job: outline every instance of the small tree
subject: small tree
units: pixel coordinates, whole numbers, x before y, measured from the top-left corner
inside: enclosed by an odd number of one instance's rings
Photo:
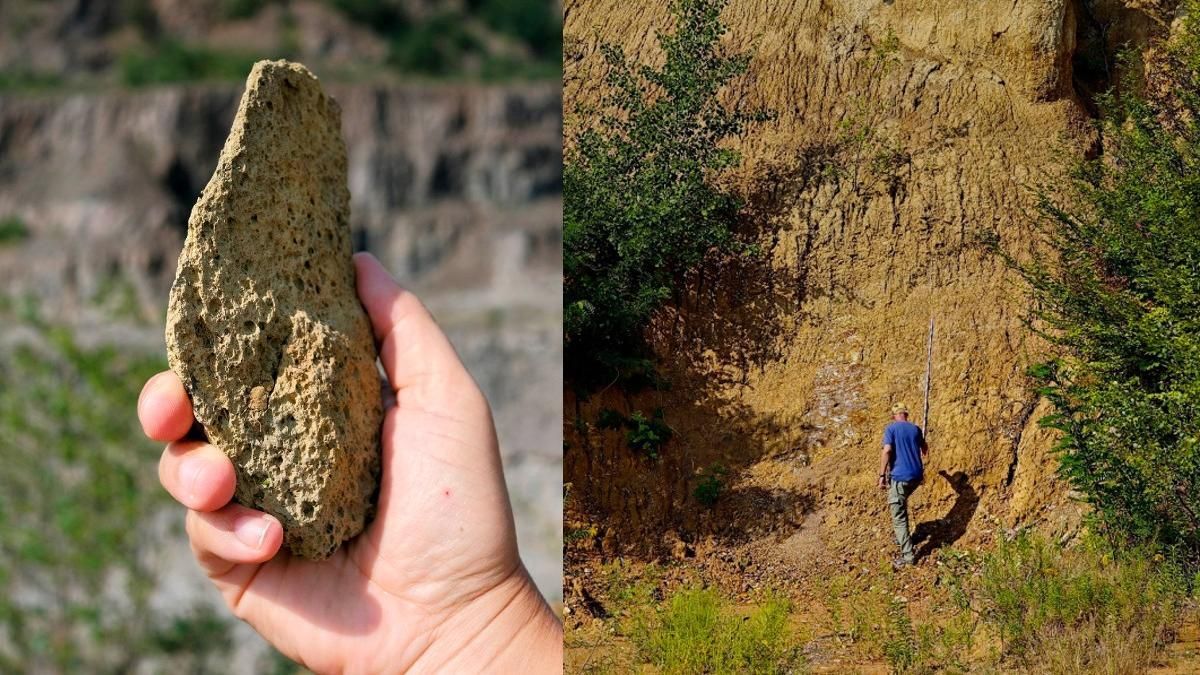
[[[1041,422],[1063,432],[1058,445],[1061,473],[1094,507],[1096,520],[1111,534],[1137,540],[1147,540],[1182,553],[1193,562],[1200,562],[1200,22],[1200,3],[1190,1],[1184,30],[1169,43],[1161,69],[1172,81],[1159,97],[1140,93],[1132,75],[1122,84],[1123,94],[1100,97],[1104,156],[1081,165],[1074,175],[1074,192],[1065,199],[1043,195],[1042,205],[1055,258],[1017,267],[1031,285],[1043,333],[1060,349],[1059,357],[1030,369],[1055,411]]]
[[[620,48],[607,43],[600,47],[608,70],[606,82],[610,92],[602,99],[597,123],[575,135],[566,154],[564,172],[564,317],[567,377],[582,394],[631,374],[651,371],[643,333],[654,311],[668,301],[678,299],[685,277],[710,251],[735,252],[747,249],[733,231],[734,222],[741,205],[735,196],[713,185],[712,176],[737,164],[738,154],[720,145],[766,114],[722,106],[716,97],[722,88],[747,69],[748,55],[727,53],[718,43],[726,30],[719,17],[726,0],[675,0],[670,7],[676,22],[675,32],[657,36],[667,60],[659,69],[630,63]]]

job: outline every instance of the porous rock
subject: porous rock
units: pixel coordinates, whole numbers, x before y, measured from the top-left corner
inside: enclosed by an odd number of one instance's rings
[[[231,458],[237,471],[236,502],[273,514],[283,523],[286,544],[293,553],[309,559],[323,559],[361,531],[372,516],[379,475],[379,439],[382,409],[375,348],[369,321],[357,298],[350,242],[346,150],[340,134],[340,109],[305,67],[284,61],[261,61],[254,66],[216,170],[192,211],[169,302],[166,335],[169,363],[191,396],[194,412],[212,442]]]

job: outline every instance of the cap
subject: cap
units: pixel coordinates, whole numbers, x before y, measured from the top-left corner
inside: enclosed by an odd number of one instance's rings
[[[892,406],[891,410],[893,415],[903,413],[907,414],[909,412],[908,408],[904,403],[900,402],[895,402]]]

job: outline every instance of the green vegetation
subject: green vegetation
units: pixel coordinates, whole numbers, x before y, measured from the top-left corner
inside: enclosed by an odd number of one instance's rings
[[[714,464],[703,473],[693,491],[694,498],[703,505],[710,508],[715,505],[725,487],[723,479],[728,472],[721,464]]]
[[[583,395],[618,381],[631,388],[638,378],[654,378],[644,334],[654,312],[666,302],[678,302],[689,274],[709,255],[753,255],[753,247],[735,233],[735,223],[741,204],[734,195],[714,185],[713,177],[738,163],[738,155],[721,145],[767,114],[722,106],[717,93],[747,69],[749,55],[727,53],[719,43],[726,30],[719,17],[726,0],[678,0],[670,5],[676,28],[657,37],[667,60],[659,69],[630,63],[620,48],[606,43],[601,49],[609,69],[605,83],[609,87],[600,110],[580,115],[597,121],[570,138],[564,168],[564,314],[566,379]]]
[[[790,602],[778,596],[768,596],[747,614],[742,614],[711,589],[694,589],[677,592],[655,612],[638,617],[632,637],[642,657],[666,674],[707,673],[718,675],[737,673],[790,673],[800,662],[799,649],[787,624],[791,609]]]
[[[470,13],[476,15],[491,28],[499,33],[511,36],[531,49],[540,61],[552,62],[561,68],[562,35],[561,18],[555,8],[554,3],[543,0],[466,0]]]
[[[822,601],[828,612],[827,628],[840,647],[861,658],[885,661],[898,673],[965,672],[976,637],[976,624],[968,609],[954,592],[952,585],[936,589],[927,614],[915,619],[909,600],[903,593],[902,581],[885,566],[864,575],[852,574],[838,575],[821,581]]]
[[[1026,672],[1140,674],[1159,664],[1183,613],[1196,605],[1181,567],[1146,548],[1117,548],[1104,538],[1091,533],[1068,548],[1029,531],[1001,537],[989,552],[943,551],[934,567],[938,579],[913,599],[912,578],[887,568],[857,569],[815,579],[819,603],[825,612],[801,609],[816,625],[793,620],[794,607],[782,597],[767,592],[744,606],[736,605],[683,569],[625,562],[620,559],[599,566],[597,600],[605,612],[601,624],[568,631],[568,646],[596,652],[582,672],[640,672],[639,664],[651,664],[661,673],[795,672],[804,668],[802,653],[813,652],[851,664],[884,662],[896,673]],[[680,590],[664,593],[664,584],[677,585]]]
[[[164,39],[148,47],[129,51],[122,55],[119,62],[119,69],[122,82],[135,87],[176,82],[207,80],[237,80],[244,79],[255,62],[263,57],[259,54],[230,52],[189,45],[173,39]]]
[[[142,553],[155,539],[148,516],[167,503],[153,473],[160,448],[142,438],[133,411],[143,381],[164,366],[162,360],[106,347],[82,347],[67,329],[43,323],[27,310],[24,322],[40,336],[40,343],[18,345],[0,354],[0,434],[4,439],[4,470],[0,472],[0,590],[0,670],[7,672],[44,669],[75,672],[126,672],[143,659],[180,653],[180,636],[187,636],[187,662],[199,668],[228,642],[227,628],[218,626],[211,610],[198,607],[173,618],[151,612],[148,603],[153,584]],[[5,322],[20,320],[7,314]]]
[[[1156,563],[1147,550],[1119,550],[1094,537],[1067,551],[1035,535],[1023,533],[983,556],[977,577],[968,582],[972,587],[977,612],[1002,640],[1004,659],[1032,672],[1070,672],[1145,673],[1168,642],[1187,585],[1178,568],[1165,561]]]
[[[1029,370],[1055,409],[1042,423],[1063,432],[1057,446],[1062,474],[1092,505],[1098,527],[1110,536],[1133,542],[1150,542],[1200,568],[1200,270],[1200,113],[1200,4],[1192,0],[1183,16],[1183,29],[1168,45],[1159,88],[1166,96],[1139,95],[1137,75],[1127,77],[1120,92],[1100,97],[1103,155],[1078,167],[1070,193],[1044,196],[1045,232],[1055,255],[1028,263],[1012,262],[1031,286],[1036,305],[1035,326],[1058,348],[1059,356]],[[1125,71],[1137,74],[1132,62]]]
[[[477,78],[487,81],[558,78],[561,73],[562,21],[558,5],[550,0],[474,0],[429,11],[383,0],[324,0],[329,9],[373,34],[387,46],[386,56],[345,66],[324,62],[320,53],[302,53],[303,41],[296,13],[285,0],[219,0],[210,7],[214,23],[256,19],[263,23],[264,41],[239,51],[208,43],[204,36],[185,35],[173,29],[175,22],[160,20],[159,10],[150,0],[121,0],[113,7],[103,34],[96,37],[101,56],[87,71],[46,72],[15,69],[0,73],[0,90],[26,91],[115,82],[136,87],[182,82],[243,80],[254,61],[263,58],[302,58],[326,79],[379,76],[394,72],[437,78]],[[43,18],[34,11],[17,12],[11,28],[0,28],[0,37],[23,34]],[[136,41],[105,39],[122,31],[136,35]],[[109,43],[122,45],[117,52],[106,52]],[[272,4],[276,10],[268,17],[259,17]]]
[[[16,216],[9,216],[0,219],[0,246],[10,245],[23,241],[29,237],[30,233],[27,225],[22,219]]]
[[[651,417],[647,417],[642,411],[634,411],[628,418],[615,410],[604,409],[599,413],[597,424],[598,428],[614,430],[626,429],[625,443],[632,450],[643,454],[651,459],[658,459],[662,449],[672,436],[674,431],[665,423],[665,414],[662,408],[657,408]]]
[[[55,73],[25,70],[12,70],[8,71],[0,71],[0,92],[11,91],[33,91],[56,88],[62,85],[63,78]]]
[[[389,64],[402,71],[441,76],[461,71],[464,58],[473,53],[483,52],[483,45],[467,28],[460,14],[446,12],[434,16],[401,32],[392,39],[388,60]]]
[[[0,473],[0,672],[76,672],[99,673],[154,672],[227,673],[233,618],[206,603],[164,610],[150,601],[164,573],[153,566],[168,538],[179,537],[169,546],[184,546],[181,512],[158,484],[155,469],[162,446],[143,437],[135,415],[137,396],[147,378],[166,367],[163,357],[110,345],[82,345],[69,328],[44,321],[32,300],[19,301],[0,294],[0,325],[22,327],[18,333],[34,337],[0,347],[0,426],[5,468]],[[272,672],[295,672],[295,665],[272,651],[257,665]]]

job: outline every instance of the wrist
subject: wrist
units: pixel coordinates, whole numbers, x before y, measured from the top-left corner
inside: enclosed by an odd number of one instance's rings
[[[452,618],[442,624],[436,632],[438,636],[414,666],[411,672],[473,672],[522,673],[526,675],[561,672],[563,659],[563,639],[562,626],[532,581],[523,565],[518,565],[512,574],[494,588],[465,606]]]

